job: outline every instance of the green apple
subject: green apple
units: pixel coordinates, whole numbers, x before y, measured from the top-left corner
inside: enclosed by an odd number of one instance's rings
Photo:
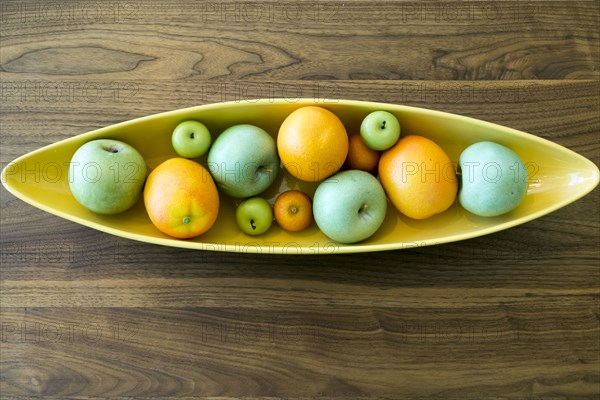
[[[393,146],[399,138],[400,134],[400,124],[397,118],[389,112],[385,111],[374,111],[366,116],[363,120],[360,127],[360,133],[366,145],[371,149],[379,151],[385,150]]]
[[[178,124],[174,130],[172,136],[172,145],[179,156],[186,158],[196,158],[205,154],[208,150],[211,144],[211,136],[206,126],[200,122],[193,120],[187,120]]]
[[[264,198],[258,197],[253,197],[243,201],[236,209],[236,220],[239,227],[244,233],[255,236],[265,233],[272,226],[273,216],[273,212],[271,206]]]
[[[105,214],[115,214],[126,210],[135,204],[140,196],[146,177],[147,167],[142,155],[130,145],[121,141],[108,139],[99,139],[85,143],[73,155],[69,170],[69,187],[76,200],[85,207],[94,212]]]
[[[227,129],[217,137],[208,153],[208,168],[220,189],[226,194],[238,198],[252,197],[262,192],[272,184],[278,174],[279,166],[279,159],[275,141],[267,132],[256,126],[243,124],[233,126]]]
[[[505,146],[492,142],[485,141],[476,143],[466,148],[459,157],[459,163],[461,170],[461,188],[458,196],[460,204],[467,210],[474,214],[482,216],[497,216],[509,212],[518,206],[525,199],[528,183],[528,170],[517,154]]]
[[[387,199],[383,188],[378,180],[370,173],[359,170],[347,170],[336,174],[319,184],[313,197],[313,215],[318,226],[325,235],[340,243],[354,243],[366,239],[375,233],[384,221],[387,210]]]

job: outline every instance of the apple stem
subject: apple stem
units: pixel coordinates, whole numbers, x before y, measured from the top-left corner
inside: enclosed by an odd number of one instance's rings
[[[385,119],[383,122],[382,120],[381,129],[385,129],[386,123]]]
[[[119,148],[113,145],[114,146],[104,147],[103,148],[103,149],[111,153],[117,153],[119,152]]]
[[[368,205],[367,204],[363,204],[359,209],[358,212],[360,213],[366,211],[368,209]]]
[[[256,228],[256,227],[253,219],[251,219],[250,222],[251,227],[254,231]]]
[[[182,224],[187,224],[191,222],[191,218],[189,217],[184,217],[182,222],[184,223]]]
[[[190,138],[193,139],[194,137],[194,132],[191,132],[190,134]]]

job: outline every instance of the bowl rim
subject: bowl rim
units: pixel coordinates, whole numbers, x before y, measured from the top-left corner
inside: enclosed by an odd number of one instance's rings
[[[504,230],[530,221],[555,211],[578,200],[592,191],[600,182],[600,173],[598,167],[592,161],[573,151],[547,139],[512,128],[468,116],[426,108],[398,104],[356,100],[332,99],[314,99],[306,98],[296,99],[292,102],[283,98],[257,98],[259,99],[238,100],[205,104],[156,113],[120,122],[67,138],[47,145],[22,155],[5,165],[1,173],[2,184],[12,195],[46,212],[97,230],[120,237],[143,242],[172,247],[241,253],[285,254],[286,247],[278,246],[241,246],[234,244],[219,244],[215,250],[215,243],[197,242],[165,237],[155,237],[133,232],[127,232],[110,226],[97,223],[51,207],[24,194],[11,184],[7,177],[9,166],[54,148],[87,138],[91,139],[107,131],[157,119],[166,116],[230,107],[272,106],[289,105],[292,109],[310,105],[320,106],[326,108],[330,106],[337,107],[341,106],[368,107],[375,109],[393,109],[398,112],[404,110],[422,114],[475,123],[483,127],[498,129],[536,144],[542,144],[558,152],[566,152],[585,161],[586,168],[592,172],[593,181],[588,184],[588,189],[570,197],[564,198],[552,205],[515,219],[470,232],[446,235],[442,237],[423,240],[418,243],[414,242],[375,243],[367,244],[344,244],[331,241],[334,251],[319,252],[320,248],[316,248],[316,254],[327,254],[354,253],[397,250],[435,245],[465,240]],[[315,250],[300,246],[298,254],[315,254]]]

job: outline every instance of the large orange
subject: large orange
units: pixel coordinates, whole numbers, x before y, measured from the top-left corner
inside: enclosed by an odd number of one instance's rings
[[[348,138],[345,127],[338,117],[330,111],[318,106],[305,106],[294,111],[286,118],[280,127],[277,139],[277,145],[280,158],[285,168],[295,177],[301,180],[311,182],[320,181],[332,175],[342,167],[348,152]]]
[[[193,161],[182,158],[172,158],[162,163],[151,172],[146,181],[144,191],[144,203],[149,216],[153,224],[162,232],[173,237],[184,239],[199,235],[210,229],[216,220],[219,209],[219,197],[216,186],[209,172],[201,165]]]
[[[450,207],[456,199],[458,188],[458,183],[455,171],[455,166],[441,147],[431,140],[420,136],[410,135],[402,138],[391,148],[387,150],[381,155],[378,168],[380,180],[393,205],[402,213],[409,217],[416,219],[424,219],[444,211]]]

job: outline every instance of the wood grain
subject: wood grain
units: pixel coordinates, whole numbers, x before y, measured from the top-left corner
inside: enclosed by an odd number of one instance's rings
[[[527,396],[532,393],[541,398],[567,393],[583,396],[595,393],[597,382],[595,378],[598,347],[577,346],[581,340],[593,341],[598,329],[585,307],[576,307],[566,314],[549,311],[543,317],[507,306],[503,313],[488,307],[473,308],[469,318],[461,311],[405,307],[401,309],[374,306],[335,310],[305,307],[282,310],[234,308],[154,309],[93,308],[11,309],[4,314],[4,325],[11,331],[6,335],[7,357],[16,359],[23,356],[37,360],[36,364],[22,361],[13,363],[4,372],[11,391],[58,396],[80,395],[89,391],[109,396],[127,396],[133,393],[143,396],[196,396],[210,393],[220,396],[258,395],[279,397],[294,396],[397,396],[404,399],[433,395],[444,398],[477,397],[482,393],[491,396]],[[61,374],[48,374],[49,369]]]
[[[363,1],[331,2],[305,1],[209,2],[205,1],[93,3],[79,1],[48,6],[36,1],[6,3],[2,17],[4,35],[2,50],[2,70],[7,80],[27,73],[30,78],[84,76],[89,79],[130,79],[136,76],[165,80],[190,78],[197,79],[350,79],[597,79],[599,59],[597,21],[598,3],[594,1],[511,1],[481,2],[443,1],[424,4],[412,1],[367,2]]]
[[[600,251],[600,189],[551,214],[512,229],[463,242],[371,254],[313,256],[232,254],[168,248],[117,238],[44,213],[0,190],[0,347],[0,395],[7,398],[138,398],[535,399],[598,398],[600,394]],[[0,3],[0,161],[3,166],[20,155],[62,139],[125,120],[174,109],[223,101],[252,101],[256,98],[314,99],[323,103],[345,98],[412,105],[461,114],[522,130],[565,146],[600,164],[599,6],[597,1],[442,1],[430,2],[300,1],[213,2],[201,1],[40,2],[31,1]]]

